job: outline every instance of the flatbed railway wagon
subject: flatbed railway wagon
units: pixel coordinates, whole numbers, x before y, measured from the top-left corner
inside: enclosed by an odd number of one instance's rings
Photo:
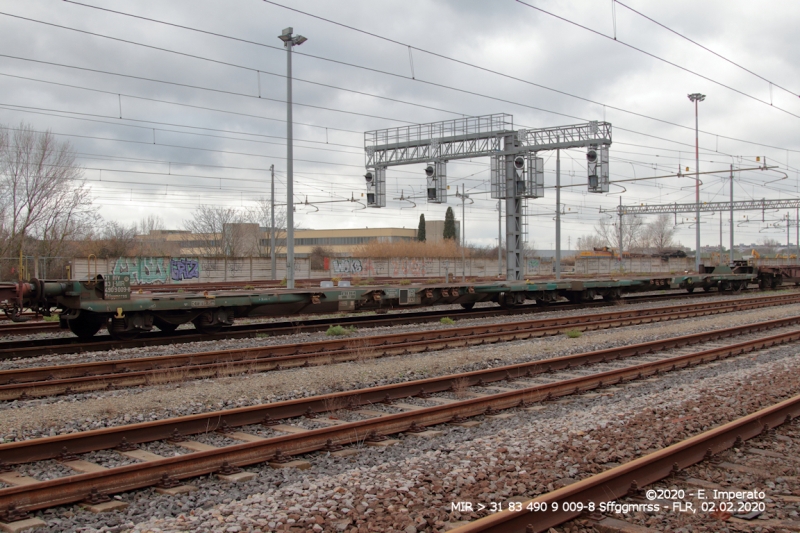
[[[129,275],[97,276],[88,280],[37,280],[14,283],[0,283],[0,306],[12,320],[24,320],[22,312],[28,309],[45,316],[59,315],[61,326],[87,340],[104,327],[116,339],[130,339],[155,327],[166,333],[174,331],[179,325],[191,322],[202,333],[215,333],[232,324],[236,318],[368,311],[387,312],[393,309],[421,308],[456,304],[468,309],[481,302],[493,302],[504,307],[516,307],[531,301],[544,305],[564,298],[575,304],[600,298],[614,300],[631,293],[655,291],[710,289],[738,292],[752,283],[759,283],[763,289],[779,284],[780,276],[774,275],[764,283],[755,267],[722,267],[699,274],[607,279],[530,280],[482,283],[461,282],[424,284],[345,287],[325,287],[293,290],[272,288],[185,292],[177,287],[174,292],[151,292],[131,286]]]

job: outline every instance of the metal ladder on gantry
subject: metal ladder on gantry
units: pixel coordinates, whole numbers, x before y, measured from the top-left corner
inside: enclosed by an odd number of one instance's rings
[[[583,147],[587,149],[588,191],[598,193],[609,192],[608,147],[611,143],[611,123],[595,121],[583,124],[537,129],[514,129],[512,114],[494,114],[364,132],[364,139],[366,163],[367,207],[386,207],[386,169],[390,166],[424,163],[427,182],[427,200],[432,203],[447,203],[446,162],[452,160],[481,157],[491,157],[491,198],[506,200],[506,251],[507,265],[506,280],[523,280],[523,201],[527,198],[538,198],[544,196],[544,178],[543,159],[537,156],[538,152]],[[557,181],[557,194],[561,184]]]

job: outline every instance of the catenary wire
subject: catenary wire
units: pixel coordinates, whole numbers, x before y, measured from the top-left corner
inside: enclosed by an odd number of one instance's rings
[[[587,119],[567,114],[510,101],[471,91],[390,72],[311,54],[296,51],[292,53],[312,58],[408,80],[454,91],[512,104],[555,115],[580,120]],[[184,56],[230,66],[238,66],[226,62],[203,57],[145,44],[134,41],[118,38],[21,16],[0,12],[0,15],[10,16],[34,22],[104,38]],[[226,35],[131,14],[84,4],[78,4],[83,6],[103,10],[130,17],[224,38],[242,42],[280,51],[284,50],[279,47],[242,39]],[[638,116],[688,130],[694,130],[694,128],[643,114],[597,102],[564,92],[565,95],[580,99],[618,111]],[[537,85],[535,83],[498,72],[452,58],[440,55],[444,59],[462,63],[468,66],[488,71],[504,77],[533,85]],[[704,134],[715,135],[719,138],[782,150],[787,149],[717,134],[701,130]],[[617,127],[616,129],[689,146],[689,144],[662,138],[633,130],[628,130]],[[420,51],[436,55],[426,50],[418,49]],[[248,67],[242,67],[251,70],[259,70]],[[557,90],[542,86],[549,90]],[[280,6],[289,9],[294,9],[284,6]],[[799,150],[790,150],[795,153]],[[389,39],[382,37],[376,36],[383,39]]]

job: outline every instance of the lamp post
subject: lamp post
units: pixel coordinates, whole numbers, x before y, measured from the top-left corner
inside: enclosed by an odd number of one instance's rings
[[[695,105],[696,133],[696,252],[695,269],[699,274],[700,268],[700,211],[699,184],[699,134],[698,111],[698,102],[703,101],[706,97],[705,95],[698,93],[693,93],[688,95],[688,97]]]
[[[287,274],[287,289],[295,289],[294,276],[294,263],[293,198],[293,148],[292,125],[292,48],[305,42],[308,39],[300,35],[292,36],[293,28],[289,27],[284,29],[278,37],[283,41],[287,51],[287,218],[287,258],[286,262]]]

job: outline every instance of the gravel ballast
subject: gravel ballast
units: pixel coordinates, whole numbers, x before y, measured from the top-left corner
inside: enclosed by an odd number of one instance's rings
[[[450,504],[457,501],[489,502],[532,497],[639,456],[800,392],[797,347],[790,344],[593,393],[542,404],[530,410],[514,410],[507,419],[477,418],[483,423],[474,429],[442,425],[443,436],[430,438],[399,435],[400,445],[387,448],[360,448],[357,455],[339,459],[322,453],[303,457],[312,463],[311,470],[277,470],[261,464],[245,468],[258,474],[253,481],[232,485],[208,476],[190,481],[199,491],[174,497],[161,495],[150,489],[117,495],[131,506],[119,513],[97,516],[70,505],[36,514],[48,523],[46,531],[217,532],[274,531],[376,531],[399,532],[443,531],[458,521],[478,518],[478,514],[452,512]],[[580,338],[557,337],[416,355],[213,380],[9,404],[0,413],[1,437],[13,440],[182,415],[419,378],[636,343],[796,315],[800,306],[794,305],[738,313],[584,333]],[[110,467],[128,464],[112,451],[81,456]],[[161,442],[140,447],[163,456],[187,453],[184,448]],[[211,434],[191,438],[215,445],[230,443],[223,435]],[[647,525],[659,531],[679,531],[678,525],[668,522]],[[771,511],[776,518],[791,518],[796,506]],[[780,489],[798,492],[797,479],[780,482]],[[55,461],[53,477],[69,474]],[[274,436],[273,430],[258,428],[263,436]]]

